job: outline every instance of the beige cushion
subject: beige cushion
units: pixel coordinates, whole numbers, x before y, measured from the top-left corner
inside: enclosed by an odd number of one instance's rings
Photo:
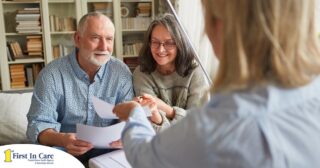
[[[26,115],[29,109],[31,102],[32,93],[24,93],[20,94],[16,93],[0,93],[0,144],[2,145],[7,144],[22,143],[26,143],[28,142],[26,137],[27,121]]]

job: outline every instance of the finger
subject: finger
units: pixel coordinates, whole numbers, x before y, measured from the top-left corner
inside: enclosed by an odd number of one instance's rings
[[[74,147],[67,150],[67,152],[71,154],[71,155],[78,156],[83,154],[87,152],[93,148],[85,147],[78,147],[74,146]]]
[[[122,142],[119,140],[115,141],[114,141],[109,144],[111,148],[123,148]]]
[[[76,140],[75,142],[74,140],[74,144],[73,142],[74,146],[81,147],[90,147],[94,146],[90,143],[82,140]]]

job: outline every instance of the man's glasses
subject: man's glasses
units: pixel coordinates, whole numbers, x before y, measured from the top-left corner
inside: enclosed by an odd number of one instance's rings
[[[155,40],[151,40],[150,45],[151,48],[154,49],[159,49],[161,45],[166,49],[164,50],[171,50],[175,48],[176,47],[176,43],[175,42],[171,40],[163,42],[162,42]]]

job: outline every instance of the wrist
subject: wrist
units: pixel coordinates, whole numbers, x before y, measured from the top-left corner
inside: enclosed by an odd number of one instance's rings
[[[175,115],[175,111],[173,107],[169,106],[171,107],[169,109],[171,110],[168,110],[167,114],[166,112],[166,117],[171,120],[173,119]]]
[[[155,113],[157,114],[152,115],[150,119],[153,123],[157,125],[161,125],[163,121],[163,119],[159,112]]]

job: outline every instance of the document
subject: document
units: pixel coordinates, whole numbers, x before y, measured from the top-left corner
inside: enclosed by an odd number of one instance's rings
[[[118,119],[118,118],[112,111],[114,107],[114,105],[104,101],[98,98],[93,96],[92,99],[92,100],[95,110],[97,113],[101,118],[110,119]]]
[[[116,151],[115,151],[98,156],[90,159],[89,162],[89,167],[92,168],[131,168],[131,166],[128,162],[126,158],[125,154],[123,150],[118,150]]]
[[[93,96],[92,99],[92,100],[95,110],[97,113],[101,118],[110,119],[118,119],[118,118],[112,111],[114,107],[115,106],[98,98]],[[144,106],[142,107],[144,111],[145,112],[147,117],[150,117],[151,115],[151,111],[146,107]]]
[[[109,144],[114,141],[119,140],[121,137],[121,133],[125,125],[125,122],[122,122],[106,127],[98,127],[80,124],[76,124],[76,134],[77,138],[91,143],[93,144],[95,148],[111,148]]]

